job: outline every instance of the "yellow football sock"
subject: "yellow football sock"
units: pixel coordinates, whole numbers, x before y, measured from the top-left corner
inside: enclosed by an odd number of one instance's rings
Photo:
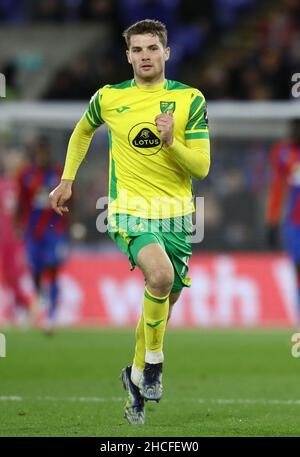
[[[157,363],[153,360],[151,361],[147,359],[149,353],[158,352],[162,353],[164,335],[167,321],[169,306],[169,294],[164,297],[158,297],[154,295],[145,287],[143,312],[144,318],[144,331],[146,354],[145,358],[148,363]]]
[[[169,296],[163,297],[156,297],[145,288],[144,305],[144,310],[141,315],[135,331],[136,339],[135,353],[133,363],[135,383],[138,386],[138,378],[142,373],[145,366],[146,344],[145,332],[147,335],[148,340],[147,351],[156,352],[162,352],[163,340],[167,320],[169,305]],[[147,323],[144,322],[144,313],[147,312]]]
[[[134,356],[133,365],[137,368],[142,372],[144,370],[145,364],[145,346],[144,325],[144,318],[143,313],[142,313],[138,322],[135,333],[136,337],[135,355]]]

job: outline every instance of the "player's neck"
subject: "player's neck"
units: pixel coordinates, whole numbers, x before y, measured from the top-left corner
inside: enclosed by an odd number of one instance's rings
[[[137,86],[156,86],[163,83],[165,80],[165,75],[163,74],[157,77],[150,80],[146,80],[135,75],[134,74],[134,79]]]

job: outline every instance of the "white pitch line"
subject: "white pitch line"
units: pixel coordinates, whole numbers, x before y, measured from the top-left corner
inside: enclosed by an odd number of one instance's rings
[[[220,404],[257,404],[278,405],[300,405],[300,400],[284,400],[268,399],[270,400],[262,399],[208,399],[204,400],[199,398],[198,402],[202,403],[209,402]]]
[[[50,401],[57,402],[61,401],[72,402],[112,402],[110,401],[116,402],[124,401],[124,397],[110,397],[112,398],[104,397],[66,397],[44,396],[31,397],[11,396],[0,396],[0,401],[24,401],[28,400],[35,401]]]
[[[23,399],[22,397],[18,396],[0,396],[0,401],[22,401]]]
[[[85,402],[92,402],[90,403],[97,402],[111,402],[111,401],[115,402],[119,402],[124,400],[124,398],[122,397],[110,397],[112,398],[104,397],[63,397],[43,396],[38,396],[31,399],[35,399],[39,401],[54,401]]]
[[[63,397],[47,396],[27,397],[23,397],[14,395],[8,396],[0,396],[0,401],[37,401],[70,402],[95,403],[116,402],[120,402],[124,401],[124,397]],[[268,399],[200,399],[192,399],[181,399],[180,402],[186,402],[211,403],[224,405],[247,404],[254,404],[277,405],[300,405],[300,399],[296,400],[288,399],[290,400]],[[170,400],[164,398],[164,402],[169,402]]]

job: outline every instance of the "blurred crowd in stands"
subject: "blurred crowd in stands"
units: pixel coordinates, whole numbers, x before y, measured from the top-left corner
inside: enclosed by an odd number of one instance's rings
[[[270,5],[262,16],[252,18],[252,26],[247,29],[247,21],[242,22],[246,31],[241,30],[235,37],[235,42],[222,47],[218,54],[221,62],[212,59],[208,65],[204,66],[200,86],[204,86],[207,99],[258,100],[281,100],[291,98],[291,77],[295,72],[299,72],[300,64],[300,2],[296,0],[282,0]]]
[[[108,43],[106,55],[97,61],[97,54],[88,52],[78,57],[58,70],[41,98],[51,100],[58,99],[67,100],[74,99],[81,100],[89,98],[97,88],[106,83],[115,83],[131,77],[131,68],[125,63],[124,54],[125,46],[121,35],[124,28],[136,21],[146,17],[159,19],[166,24],[169,34],[169,43],[172,53],[167,69],[167,78],[177,79],[201,89],[208,100],[232,99],[237,100],[260,100],[287,99],[291,97],[291,75],[299,70],[300,60],[300,2],[295,0],[215,0],[198,3],[193,0],[15,0],[0,0],[0,23],[13,26],[41,23],[56,24],[84,24],[89,23],[109,26],[112,31],[112,42]],[[14,94],[18,94],[16,81],[17,65],[12,58],[9,62],[0,62],[0,71],[6,75],[8,87],[15,89]]]

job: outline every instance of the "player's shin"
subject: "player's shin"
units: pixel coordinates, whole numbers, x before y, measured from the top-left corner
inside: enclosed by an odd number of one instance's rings
[[[139,385],[145,365],[145,346],[144,323],[144,317],[142,313],[138,322],[135,333],[136,339],[135,353],[131,373],[131,379],[133,383],[137,386]]]
[[[139,387],[141,395],[145,400],[158,401],[160,400],[163,392],[162,380],[163,354],[163,343],[169,308],[169,295],[162,297],[155,296],[145,287],[144,302],[144,327],[146,354],[145,355],[145,366]]]
[[[144,323],[145,345],[146,349],[145,362],[150,364],[163,363],[163,343],[169,308],[169,295],[162,297],[155,296],[145,287],[144,302]]]

